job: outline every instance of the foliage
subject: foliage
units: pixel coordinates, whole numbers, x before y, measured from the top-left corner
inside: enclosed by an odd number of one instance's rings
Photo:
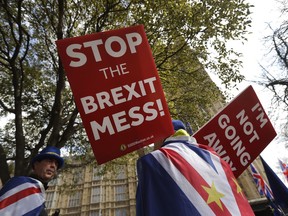
[[[185,119],[195,125],[201,125],[210,117],[208,111],[218,97],[216,85],[212,84],[203,67],[216,71],[224,84],[228,86],[243,78],[239,73],[240,63],[237,58],[240,54],[228,49],[225,43],[229,40],[245,40],[246,28],[250,25],[249,10],[250,5],[243,0],[195,0],[191,1],[183,0],[174,1],[134,0],[100,0],[94,1],[80,0],[54,0],[14,1],[0,0],[0,77],[1,81],[0,96],[0,117],[8,116],[10,120],[0,132],[0,153],[1,181],[6,182],[10,177],[7,161],[15,162],[15,170],[14,175],[23,175],[28,173],[30,159],[35,156],[40,149],[47,145],[52,145],[61,148],[65,146],[68,153],[75,154],[84,158],[91,150],[84,131],[62,66],[56,51],[55,40],[139,24],[143,24],[152,49],[171,111],[172,117]]]

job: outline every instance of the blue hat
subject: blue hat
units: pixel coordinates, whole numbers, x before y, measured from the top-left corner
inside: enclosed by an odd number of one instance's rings
[[[46,159],[56,159],[58,163],[58,165],[57,169],[58,169],[62,168],[64,164],[64,160],[63,159],[60,155],[60,149],[56,147],[52,146],[47,146],[47,147],[43,149],[40,153],[33,158],[31,162],[32,166],[36,161],[40,161]]]
[[[174,131],[176,131],[180,129],[182,129],[186,130],[186,128],[184,124],[181,120],[172,120],[173,128],[174,126]]]

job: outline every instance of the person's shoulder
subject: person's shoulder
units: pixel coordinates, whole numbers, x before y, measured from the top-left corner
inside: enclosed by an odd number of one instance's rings
[[[154,158],[158,158],[158,156],[162,154],[160,149],[154,150],[148,153],[141,157],[137,160],[137,166],[139,167],[146,166],[150,166],[148,167],[152,166],[153,168],[156,159]]]
[[[11,182],[18,183],[16,182],[22,183],[26,183],[24,182],[31,183],[37,183],[40,181],[32,177],[28,176],[16,176],[14,177],[13,177],[8,181]]]
[[[212,154],[218,156],[219,156],[214,149],[214,148],[211,147],[207,145],[202,144],[198,144],[198,147],[204,150],[208,151]]]
[[[13,184],[11,183],[15,184],[24,182],[28,181],[29,177],[25,176],[16,176],[12,177],[10,180],[9,179],[5,185],[9,184]]]
[[[34,184],[39,182],[39,181],[33,178],[26,176],[15,176],[13,177],[9,180],[8,180],[4,186],[6,187],[10,186],[8,187],[15,187],[21,184],[27,183],[31,183]]]
[[[13,177],[5,183],[3,187],[1,188],[0,192],[0,196],[7,192],[8,191],[26,182],[28,177],[24,176],[15,176]]]
[[[190,137],[190,139],[188,140],[180,140],[168,143],[168,144],[163,147],[179,147],[189,149],[192,151],[201,151],[209,153],[218,157],[220,157],[219,156],[212,147],[211,147],[207,145],[197,143],[196,139],[194,137]]]

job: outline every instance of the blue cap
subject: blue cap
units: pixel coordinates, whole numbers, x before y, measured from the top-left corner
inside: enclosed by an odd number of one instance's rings
[[[54,159],[58,162],[58,166],[57,169],[58,169],[62,168],[64,164],[64,160],[63,159],[60,155],[60,149],[56,147],[52,146],[47,146],[47,147],[43,149],[40,153],[33,158],[31,162],[32,166],[36,161],[40,161],[46,159]]]
[[[184,124],[181,120],[172,120],[173,128],[174,126],[174,131],[176,131],[180,129],[182,129],[186,130],[186,128]]]

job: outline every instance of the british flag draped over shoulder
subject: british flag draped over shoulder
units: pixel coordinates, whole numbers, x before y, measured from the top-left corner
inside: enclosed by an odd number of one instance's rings
[[[201,145],[188,141],[192,138],[188,134],[180,137],[177,130],[178,136],[166,139],[163,147],[144,156],[138,160],[137,165],[138,178],[137,199],[137,216],[172,216],[179,215],[183,216],[200,215],[219,215],[224,216],[231,215],[235,216],[239,215],[248,216],[254,214],[245,196],[237,182],[228,164],[219,157],[213,150],[206,146]]]
[[[0,216],[35,216],[40,215],[41,211],[45,208],[45,190],[41,182],[33,178],[22,176],[17,176],[9,180],[5,185],[5,187],[0,190]]]

